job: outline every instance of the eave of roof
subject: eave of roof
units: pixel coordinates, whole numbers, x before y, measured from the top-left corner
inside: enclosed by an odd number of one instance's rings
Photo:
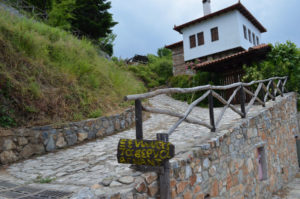
[[[260,44],[262,45],[254,46],[252,47],[247,50],[236,53],[228,56],[217,59],[210,61],[208,61],[201,63],[195,65],[194,69],[199,69],[210,66],[223,62],[233,59],[237,59],[236,58],[245,56],[258,53],[258,52],[262,52],[266,53],[270,51],[271,50],[271,46],[268,44]]]
[[[174,30],[175,30],[182,34],[181,30],[184,28],[194,24],[199,23],[203,21],[207,20],[216,16],[222,15],[223,14],[234,10],[238,10],[254,25],[258,28],[261,33],[267,32],[266,28],[252,15],[248,9],[239,2],[240,3],[235,4],[231,6],[218,11],[207,15],[197,19],[191,21],[178,26],[174,25]]]
[[[165,48],[170,49],[172,49],[179,46],[183,46],[183,41],[181,41],[168,45],[166,45]]]

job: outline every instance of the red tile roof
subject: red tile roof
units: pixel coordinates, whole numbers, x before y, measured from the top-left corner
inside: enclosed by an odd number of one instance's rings
[[[183,46],[183,41],[181,41],[168,45],[166,45],[165,48],[172,49],[179,46]]]
[[[231,59],[236,59],[234,58],[241,57],[247,55],[254,54],[258,52],[264,51],[265,50],[267,52],[271,50],[271,46],[268,44],[260,44],[262,45],[254,46],[252,47],[247,50],[236,53],[228,56],[217,59],[211,61],[207,61],[202,63],[196,64],[194,67],[194,69],[197,69],[209,66],[209,65],[213,65],[222,62],[227,61]]]
[[[259,29],[261,33],[265,32],[267,31],[265,27],[250,13],[250,11],[239,2],[240,3],[235,4],[231,6],[216,12],[206,15],[205,16],[194,20],[178,26],[174,26],[174,30],[179,31],[177,32],[182,33],[181,30],[186,27],[209,19],[214,17],[234,10],[238,10],[250,21]]]

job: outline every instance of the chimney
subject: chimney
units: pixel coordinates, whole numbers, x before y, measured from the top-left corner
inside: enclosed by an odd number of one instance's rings
[[[203,6],[204,16],[210,14],[211,14],[211,4],[210,6],[211,1],[209,0],[203,0]]]

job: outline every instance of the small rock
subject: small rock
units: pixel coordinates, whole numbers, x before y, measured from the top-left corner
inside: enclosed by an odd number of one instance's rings
[[[77,134],[78,138],[78,141],[81,142],[87,139],[88,138],[88,134],[83,132],[81,132]]]
[[[110,187],[113,187],[122,186],[122,184],[116,181],[113,181],[110,185]]]
[[[56,143],[56,145],[58,148],[62,148],[66,146],[67,144],[65,141],[64,137],[59,137]]]
[[[46,147],[46,151],[51,152],[49,151],[54,151],[56,148],[55,142],[52,136],[51,136],[48,141]]]
[[[152,197],[153,197],[157,194],[158,190],[158,186],[157,182],[155,182],[149,186],[148,189],[148,194]]]
[[[209,173],[212,177],[213,176],[216,174],[216,168],[217,167],[213,166],[209,169]]]
[[[92,189],[88,188],[85,188],[81,190],[80,189],[79,193],[71,197],[73,198],[70,199],[97,199],[96,195],[95,194]]]
[[[28,140],[27,139],[23,137],[19,137],[18,139],[18,143],[20,146],[24,146],[24,145],[28,144]]]
[[[130,184],[134,182],[134,178],[131,176],[124,176],[126,177],[122,177],[118,179],[118,181],[124,184]]]
[[[145,174],[143,176],[148,184],[150,184],[156,180],[158,178],[157,173],[153,172]]]
[[[104,178],[106,179],[102,180],[101,184],[103,184],[105,186],[110,186],[110,184],[111,184],[113,179],[111,178]]]
[[[188,165],[187,164],[185,171],[185,179],[187,179],[192,176],[192,170],[190,166]]]
[[[16,146],[12,140],[10,139],[6,139],[3,144],[3,150],[6,151],[11,150],[16,148]]]
[[[207,157],[203,162],[203,166],[204,168],[208,168],[210,165],[210,161]]]
[[[77,139],[77,135],[75,134],[71,134],[66,136],[67,144],[70,146],[74,145],[75,143],[76,145]]]
[[[94,184],[91,188],[94,189],[98,189],[102,188],[102,186],[98,184]]]
[[[144,181],[142,181],[138,183],[135,187],[136,191],[140,193],[144,193],[147,192],[147,186]]]
[[[15,155],[13,151],[5,151],[1,153],[0,156],[1,163],[4,164],[10,163],[14,162],[18,160],[17,156]]]

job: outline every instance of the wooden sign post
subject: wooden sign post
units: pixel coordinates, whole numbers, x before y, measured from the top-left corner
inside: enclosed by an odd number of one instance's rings
[[[144,140],[120,139],[118,146],[117,154],[118,162],[124,164],[142,165],[151,166],[163,166],[166,161],[174,157],[175,147],[171,143],[159,140]]]

